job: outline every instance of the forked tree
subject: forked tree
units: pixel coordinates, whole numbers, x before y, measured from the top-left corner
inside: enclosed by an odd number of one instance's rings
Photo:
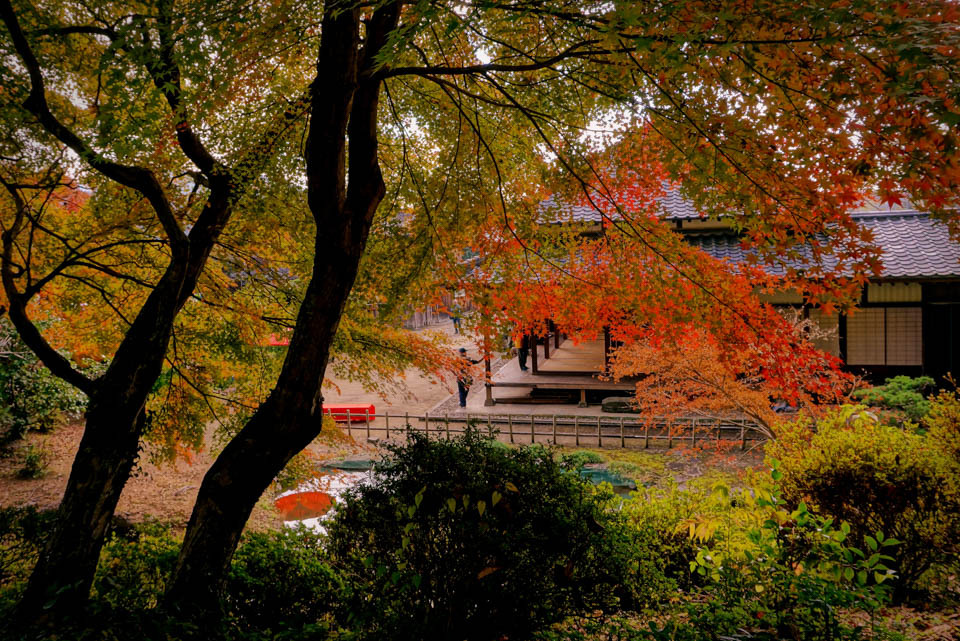
[[[722,281],[695,269],[700,264],[643,217],[612,216],[630,210],[584,148],[584,133],[609,114],[630,114],[640,131],[656,130],[658,159],[669,178],[683,178],[685,192],[709,213],[728,209],[764,257],[813,245],[811,268],[790,274],[813,299],[828,299],[821,258],[832,253],[855,267],[854,286],[870,266],[868,242],[845,211],[870,189],[892,202],[907,195],[948,219],[958,196],[957,6],[948,0],[919,3],[734,0],[646,3],[571,2],[332,2],[306,8],[321,16],[315,65],[301,77],[310,111],[303,180],[314,225],[311,271],[276,385],[214,462],[203,481],[167,597],[167,606],[191,612],[214,612],[223,576],[253,505],[287,462],[319,433],[323,378],[345,306],[375,229],[378,235],[396,233],[404,257],[395,274],[401,278],[431,265],[451,279],[464,276],[459,246],[496,254],[501,248],[519,249],[508,265],[530,265],[529,256],[543,256],[553,270],[570,271],[529,238],[538,214],[537,167],[552,163],[575,176],[585,198],[621,228],[616,256],[631,256],[630,246],[643,247],[645,267],[701,294],[650,299],[667,305],[663,318],[683,318],[685,304],[723,297]],[[61,127],[39,100],[44,78],[36,53],[48,27],[28,31],[19,26],[34,9],[4,0],[2,13],[10,36],[4,45],[20,62],[7,73],[31,84],[27,108],[54,138]],[[204,28],[236,9],[231,3],[182,2],[173,7],[117,7],[121,22],[151,34],[190,32],[191,24],[178,19],[171,31],[163,16],[204,9]],[[67,581],[48,570],[67,542],[49,544],[33,579],[25,611],[39,608],[41,595],[62,592],[82,601],[95,563],[94,546],[87,546],[82,569]],[[142,398],[122,424],[110,422],[88,453],[97,466],[118,442],[135,445]],[[222,177],[193,143],[184,104],[173,101],[178,140],[185,157],[212,180]],[[374,226],[382,198],[393,188],[402,189],[411,224]],[[212,37],[169,39],[172,59],[195,62],[227,33]],[[160,205],[158,217],[167,227],[172,258],[180,256],[183,231]],[[63,515],[100,505],[93,493],[64,498]],[[625,135],[621,164],[626,164],[647,145],[642,136]],[[63,14],[63,34],[84,33],[73,12]],[[114,163],[81,148],[78,155],[106,170]],[[160,66],[159,91],[170,93],[169,66]],[[169,317],[178,307],[169,303],[151,318]],[[582,314],[601,312],[569,304],[566,309]],[[280,18],[272,26],[282,35],[288,24]],[[184,295],[179,277],[172,301]],[[110,367],[118,371],[124,360],[115,355]],[[644,309],[635,299],[620,309]],[[582,299],[603,302],[606,294]]]

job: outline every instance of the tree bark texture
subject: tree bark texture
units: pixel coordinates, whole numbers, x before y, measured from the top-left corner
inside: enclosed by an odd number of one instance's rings
[[[356,277],[374,214],[386,190],[377,158],[377,112],[381,80],[376,75],[376,57],[400,18],[398,5],[392,3],[378,9],[367,24],[365,43],[361,49],[360,10],[326,10],[312,96],[311,119],[306,151],[309,205],[316,221],[315,251],[312,274],[277,384],[238,435],[227,445],[204,478],[186,533],[173,580],[166,599],[169,608],[189,617],[217,612],[223,580],[245,524],[257,500],[293,456],[309,444],[321,431],[322,409],[321,387],[331,346],[345,304]],[[349,168],[346,162],[349,139]]]

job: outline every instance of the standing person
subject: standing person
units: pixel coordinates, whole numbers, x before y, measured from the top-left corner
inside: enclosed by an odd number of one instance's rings
[[[515,340],[515,346],[517,350],[519,365],[521,371],[528,371],[526,364],[529,352],[529,336],[525,333]]]
[[[461,321],[461,311],[459,305],[455,305],[452,311],[451,315],[451,319],[453,323],[454,333],[457,334],[462,334]]]
[[[464,366],[464,371],[457,377],[457,382],[459,397],[459,405],[462,409],[466,407],[466,401],[470,386],[472,383],[472,379],[467,370],[468,366],[480,363],[480,360],[475,360],[468,358],[466,348],[459,348],[460,357],[468,364]]]

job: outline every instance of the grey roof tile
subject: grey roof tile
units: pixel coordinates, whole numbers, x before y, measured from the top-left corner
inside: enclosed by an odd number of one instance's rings
[[[563,223],[569,222],[586,223],[599,223],[604,218],[598,210],[590,205],[575,205],[556,199],[552,195],[541,203],[541,210],[550,222]],[[659,207],[665,220],[700,219],[701,215],[696,211],[692,202],[682,196],[678,189],[667,187],[663,198],[659,200]]]
[[[882,249],[883,278],[896,279],[909,278],[960,277],[960,245],[949,238],[948,229],[925,212],[918,211],[909,203],[897,207],[871,202],[852,212],[853,217],[873,232],[876,244]],[[687,240],[716,257],[738,262],[745,260],[746,256],[739,239],[733,232],[688,233]],[[557,223],[571,222],[596,223],[602,220],[601,214],[590,205],[573,205],[551,197],[540,204],[546,218]],[[665,220],[687,220],[701,217],[692,203],[675,188],[668,188],[660,203]]]
[[[949,238],[947,227],[923,212],[901,210],[890,212],[861,212],[854,214],[854,219],[872,231],[875,243],[881,248],[883,269],[881,278],[892,279],[935,278],[960,278],[960,245]],[[715,257],[740,263],[746,259],[747,253],[741,245],[739,236],[732,232],[687,234],[687,241]]]

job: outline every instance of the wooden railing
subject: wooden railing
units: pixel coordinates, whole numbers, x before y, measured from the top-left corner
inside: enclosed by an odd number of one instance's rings
[[[496,432],[499,438],[514,443],[536,443],[607,448],[674,447],[681,444],[693,446],[706,445],[708,441],[732,441],[742,449],[766,440],[765,434],[750,419],[701,416],[648,421],[626,416],[613,417],[570,415],[501,414],[470,414],[458,412],[454,414],[364,413],[361,422],[347,410],[346,420],[338,421],[338,426],[352,436],[362,434],[367,440],[401,438],[414,431],[442,438],[463,433],[469,424],[492,433]]]

